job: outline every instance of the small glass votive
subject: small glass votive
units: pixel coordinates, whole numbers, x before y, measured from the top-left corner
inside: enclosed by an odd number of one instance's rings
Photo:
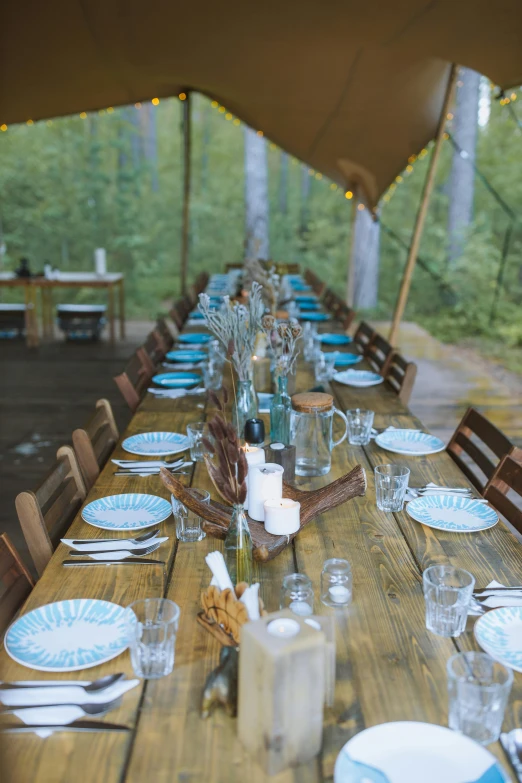
[[[126,620],[131,661],[136,676],[146,679],[158,679],[171,673],[174,667],[176,634],[178,629],[180,610],[177,604],[167,599],[159,598],[150,598],[134,602],[126,609]]]
[[[393,464],[386,464],[374,468],[376,498],[377,508],[387,513],[401,511],[403,507],[405,495],[408,484],[410,472],[409,468]]]
[[[423,574],[423,585],[426,609],[426,628],[437,635],[447,637],[457,637],[465,630],[468,611],[472,596],[475,580],[473,576],[465,570],[448,565],[437,565],[426,569]]]
[[[352,600],[352,576],[350,564],[347,560],[334,558],[325,561],[323,567],[321,577],[321,602],[327,606],[341,608],[348,606]]]
[[[335,373],[335,362],[337,358],[337,352],[326,353],[319,351],[316,357],[315,364],[315,380],[318,382],[323,382],[331,380]]]
[[[346,411],[348,438],[349,445],[367,445],[370,440],[374,417],[374,412],[369,410],[356,409]]]
[[[504,715],[513,681],[513,672],[483,652],[465,652],[453,655],[447,662],[448,692],[448,725],[450,729],[457,731],[484,745],[496,742],[500,736]]]
[[[191,460],[198,462],[204,462],[204,455],[208,452],[203,443],[203,438],[209,439],[210,432],[209,434],[208,424],[204,422],[198,422],[187,425],[187,434],[190,440],[190,454]]]
[[[313,614],[314,595],[311,581],[309,577],[304,574],[294,573],[284,577],[282,585],[280,609],[289,609],[295,614],[301,616],[307,616]]]
[[[221,389],[223,380],[223,365],[215,361],[210,361],[202,363],[203,382],[206,390],[217,390]]]
[[[179,541],[184,542],[194,542],[202,540],[207,535],[202,528],[202,521],[199,515],[186,507],[172,495],[171,498],[173,513],[176,525],[176,534]],[[192,488],[188,491],[203,503],[210,504],[210,495],[208,491]]]

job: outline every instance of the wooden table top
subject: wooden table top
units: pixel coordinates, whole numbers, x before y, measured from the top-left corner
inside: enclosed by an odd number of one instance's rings
[[[480,588],[494,578],[507,583],[519,583],[522,549],[503,523],[481,533],[457,535],[424,527],[410,519],[406,513],[386,514],[376,508],[372,467],[394,459],[376,446],[354,447],[345,442],[334,450],[330,475],[312,480],[298,479],[299,487],[308,488],[326,485],[360,463],[368,473],[368,493],[326,513],[306,527],[277,558],[257,568],[262,597],[269,611],[278,609],[282,577],[297,570],[310,575],[315,588],[317,613],[332,611],[319,603],[320,574],[324,560],[333,556],[349,559],[353,570],[354,599],[349,611],[335,611],[337,634],[337,669],[334,707],[325,710],[323,752],[314,762],[268,779],[236,739],[236,722],[219,712],[204,722],[199,716],[203,682],[218,662],[219,644],[195,622],[202,589],[207,587],[211,576],[203,556],[224,544],[208,536],[198,544],[177,544],[172,516],[162,524],[162,531],[170,540],[151,556],[165,561],[165,566],[139,568],[111,566],[106,569],[63,569],[68,549],[60,545],[24,607],[24,612],[57,600],[85,597],[99,598],[126,605],[142,597],[167,596],[181,607],[174,672],[166,678],[145,682],[123,697],[121,706],[105,719],[129,726],[128,733],[55,734],[44,741],[33,735],[0,735],[0,763],[7,773],[6,783],[100,783],[186,782],[247,783],[316,783],[332,778],[334,762],[343,744],[362,729],[390,720],[415,720],[447,725],[446,660],[457,651],[477,648],[471,632],[453,640],[433,635],[425,629],[422,571],[432,564],[449,562],[473,572]],[[206,397],[190,396],[172,401],[147,395],[121,439],[143,431],[164,430],[184,432],[187,424],[207,417]],[[330,389],[339,408],[366,407],[376,411],[375,426],[421,426],[385,384],[367,389],[356,389],[333,382]],[[445,451],[429,457],[399,458],[411,468],[411,485],[439,480],[453,486],[469,484]],[[109,461],[85,501],[121,492],[147,492],[169,498],[160,478],[114,477],[115,466]],[[128,652],[86,672],[58,675],[62,679],[95,678],[120,670],[132,675]],[[57,678],[19,666],[0,649],[0,679]],[[522,696],[522,675],[516,673],[504,726],[506,730],[521,724],[518,710]],[[69,532],[70,537],[103,537],[104,533],[84,523],[79,513]],[[205,467],[198,463],[192,475],[186,477],[194,487],[212,489]],[[315,385],[309,367],[300,364],[296,387],[303,390]],[[499,744],[490,748],[509,769]],[[118,444],[113,457],[128,457]]]
[[[124,277],[123,273],[107,273],[104,275],[98,275],[93,272],[65,272],[55,271],[52,277],[48,278],[42,275],[27,277],[19,277],[13,272],[0,272],[0,286],[15,286],[32,285],[40,287],[80,287],[84,286],[91,287],[105,287],[114,285],[123,281]]]

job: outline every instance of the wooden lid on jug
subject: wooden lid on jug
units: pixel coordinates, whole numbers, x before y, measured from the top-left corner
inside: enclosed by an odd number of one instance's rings
[[[313,413],[325,412],[331,409],[333,404],[333,396],[327,393],[311,392],[294,394],[291,399],[294,410],[298,412]]]

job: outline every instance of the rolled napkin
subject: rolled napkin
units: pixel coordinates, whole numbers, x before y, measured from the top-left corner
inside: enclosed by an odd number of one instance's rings
[[[247,609],[249,619],[251,622],[260,618],[259,601],[259,592],[260,584],[256,583],[246,588],[239,600],[244,603]]]
[[[215,551],[206,555],[205,560],[213,575],[213,579],[211,583],[219,587],[222,591],[228,588],[235,594],[235,590],[226,566],[224,558],[221,552]]]

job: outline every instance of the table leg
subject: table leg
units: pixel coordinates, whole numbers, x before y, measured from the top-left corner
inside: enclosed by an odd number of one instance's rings
[[[114,306],[114,286],[110,285],[108,288],[108,312],[109,326],[110,340],[113,344],[115,340],[115,329]]]
[[[36,290],[32,285],[28,284],[25,288],[26,316],[26,343],[28,347],[38,347],[38,327],[36,309]]]
[[[125,339],[125,301],[124,286],[124,282],[123,277],[119,284],[119,310],[120,332],[120,339],[123,340]]]
[[[48,310],[48,333],[50,340],[54,339],[54,313],[53,294],[53,290],[50,285],[47,290]]]

